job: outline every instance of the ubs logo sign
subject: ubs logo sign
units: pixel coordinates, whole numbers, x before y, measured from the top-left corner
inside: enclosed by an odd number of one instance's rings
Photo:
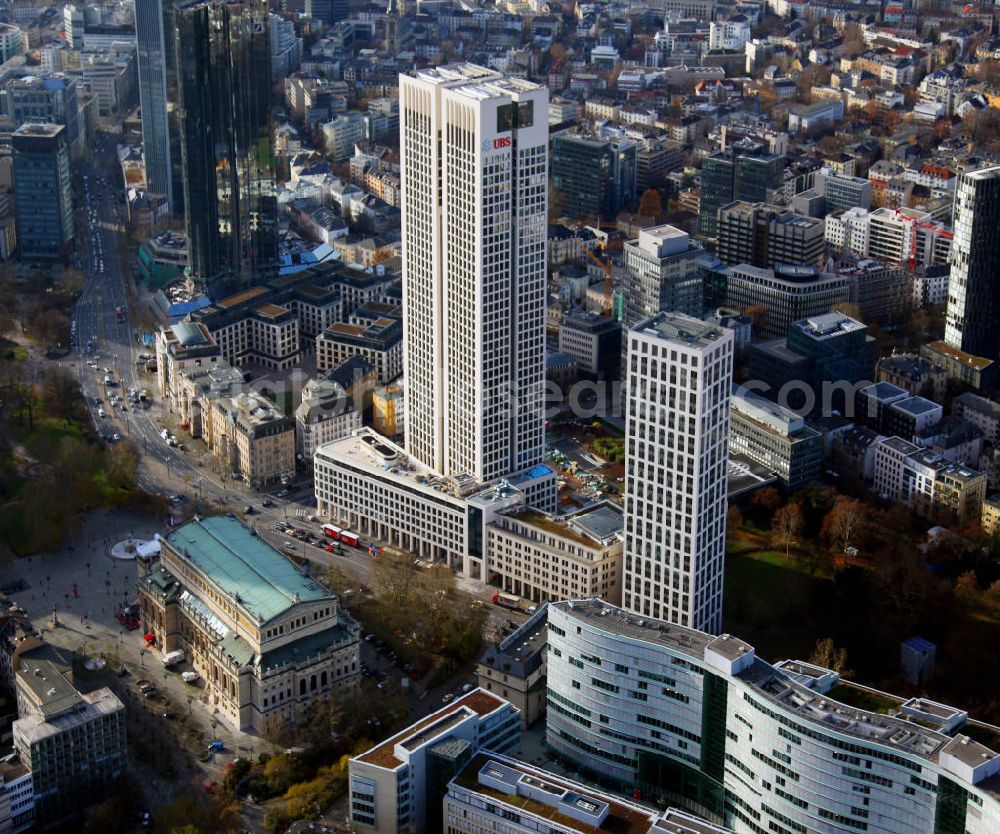
[[[482,147],[484,153],[496,150],[510,147],[512,144],[512,138],[508,136],[506,137],[499,137],[491,140],[489,139],[484,140]]]

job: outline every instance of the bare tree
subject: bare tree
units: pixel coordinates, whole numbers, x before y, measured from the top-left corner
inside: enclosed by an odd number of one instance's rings
[[[804,520],[801,503],[793,502],[783,506],[775,512],[772,521],[770,539],[772,546],[783,547],[787,559],[789,557],[791,548],[798,543],[798,539],[804,527]]]
[[[865,508],[860,501],[842,496],[835,503],[824,519],[821,530],[821,535],[833,544],[841,551],[845,551],[860,541],[867,527]]]

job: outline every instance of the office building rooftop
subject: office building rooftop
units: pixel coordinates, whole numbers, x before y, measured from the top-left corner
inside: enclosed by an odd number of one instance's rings
[[[731,332],[714,324],[681,314],[669,312],[661,312],[651,318],[637,324],[633,331],[657,337],[666,341],[677,343],[684,346],[703,349],[708,348],[727,336]]]

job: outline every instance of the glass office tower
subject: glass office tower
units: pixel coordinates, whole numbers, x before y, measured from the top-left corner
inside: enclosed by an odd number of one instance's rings
[[[185,213],[191,275],[198,281],[248,287],[272,277],[277,270],[277,208],[270,103],[271,74],[266,0],[192,0],[175,7],[176,40]]]

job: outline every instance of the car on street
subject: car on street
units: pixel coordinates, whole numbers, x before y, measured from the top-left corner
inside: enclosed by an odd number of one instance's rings
[[[211,752],[219,752],[224,750],[224,743],[220,740],[216,739],[209,743],[207,750]]]
[[[264,499],[261,503],[262,507],[269,508],[274,506],[273,502],[269,499]]]
[[[290,550],[295,550],[296,546],[293,542],[286,540],[283,544],[284,548]]]
[[[441,699],[443,704],[447,704],[451,702],[455,697],[453,693],[446,693]]]

